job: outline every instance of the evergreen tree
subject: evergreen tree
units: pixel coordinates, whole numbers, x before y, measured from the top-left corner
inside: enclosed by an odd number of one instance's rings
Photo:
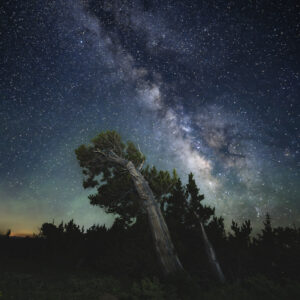
[[[187,214],[188,205],[187,200],[187,196],[186,191],[180,179],[178,177],[175,184],[172,189],[170,195],[165,198],[165,213],[168,223],[173,227],[181,227],[185,225]]]
[[[252,231],[251,223],[250,220],[245,220],[240,226],[234,221],[232,221],[231,230],[233,231],[233,235],[231,234],[229,234],[229,239],[230,239],[239,244],[240,247],[248,247],[250,244],[250,235]]]
[[[119,214],[119,221],[123,222],[124,226],[128,227],[135,218],[142,214],[147,215],[156,251],[162,266],[165,273],[172,273],[183,270],[176,253],[166,224],[161,210],[161,206],[159,201],[163,194],[167,193],[172,185],[171,177],[166,172],[157,172],[156,169],[146,169],[143,173],[142,169],[145,158],[143,154],[138,150],[132,142],[123,143],[119,134],[114,131],[101,132],[97,137],[92,140],[92,145],[81,145],[75,152],[85,177],[83,184],[84,188],[97,188],[97,193],[89,196],[91,204],[101,206],[107,213]]]
[[[188,178],[188,182],[186,186],[186,188],[188,207],[186,219],[186,225],[191,228],[199,227],[199,219],[203,224],[207,224],[210,219],[215,213],[215,209],[210,207],[210,206],[203,205],[202,202],[204,199],[204,195],[199,193],[200,191],[196,184],[194,177],[192,173],[190,173]]]

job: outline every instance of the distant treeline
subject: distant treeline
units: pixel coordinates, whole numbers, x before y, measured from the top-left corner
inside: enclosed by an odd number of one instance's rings
[[[192,175],[190,175],[188,184],[184,186],[179,180],[168,197],[162,201],[161,206],[164,215],[181,262],[188,273],[198,278],[204,284],[212,279],[212,275],[203,244],[199,222],[199,217],[204,224],[209,239],[215,249],[219,261],[227,280],[232,281],[260,274],[278,282],[285,278],[300,280],[300,229],[289,227],[272,227],[271,217],[267,215],[263,224],[263,228],[255,237],[251,237],[252,228],[249,220],[239,224],[233,221],[231,227],[231,232],[226,233],[223,218],[215,216],[215,211],[212,207],[202,205],[203,195],[200,195]],[[104,226],[94,226],[85,230],[71,221],[57,225],[53,223],[44,223],[41,227],[40,234],[34,237],[22,238],[11,238],[9,234],[1,235],[0,242],[1,265],[8,269],[10,264],[16,261],[20,264],[24,262],[28,268],[61,268],[73,270],[88,270],[114,276],[129,276],[133,278],[142,278],[146,276],[160,276],[161,272],[154,248],[146,214],[140,214],[130,226],[121,218],[117,218],[112,227],[108,229]],[[198,218],[192,213],[193,209],[197,214]]]

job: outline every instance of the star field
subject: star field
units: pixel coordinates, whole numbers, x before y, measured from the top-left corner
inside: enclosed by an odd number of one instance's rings
[[[268,211],[277,225],[300,224],[299,169],[300,21],[300,5],[295,1],[119,1],[72,0],[37,1],[7,1],[0,5],[0,115],[1,119],[0,142],[0,229],[12,228],[13,232],[36,232],[43,221],[75,219],[77,223],[88,226],[94,223],[112,224],[112,217],[89,204],[87,196],[90,192],[82,189],[82,175],[73,151],[82,143],[87,143],[101,130],[117,130],[125,140],[131,140],[138,144],[147,157],[147,162],[163,169],[177,168],[184,182],[189,172],[193,172],[207,203],[216,207],[216,212],[224,217],[227,223],[233,218],[238,221],[248,218],[258,227]]]

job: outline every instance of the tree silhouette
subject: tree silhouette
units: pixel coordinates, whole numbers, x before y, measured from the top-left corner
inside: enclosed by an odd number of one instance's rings
[[[182,266],[176,253],[160,206],[159,197],[168,192],[168,181],[172,186],[172,179],[165,173],[157,173],[156,169],[149,170],[149,168],[144,171],[144,177],[142,169],[146,157],[138,150],[132,142],[123,143],[119,134],[114,131],[107,131],[101,133],[92,140],[92,145],[87,146],[81,145],[75,152],[83,172],[86,177],[83,183],[84,188],[97,188],[97,193],[89,196],[91,204],[100,206],[106,210],[106,212],[118,214],[121,221],[128,227],[131,223],[133,218],[146,213],[148,218],[157,254],[164,271],[167,274],[173,273],[183,270]],[[165,178],[163,180],[159,180],[157,185],[157,176]]]

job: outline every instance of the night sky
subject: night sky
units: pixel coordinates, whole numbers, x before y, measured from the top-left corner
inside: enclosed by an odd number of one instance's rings
[[[215,206],[217,215],[222,215],[228,225],[234,217],[238,222],[250,217],[255,227],[261,224],[265,214],[269,211],[275,225],[300,225],[299,135],[300,57],[300,2],[287,0],[233,1],[171,1],[29,0],[1,1],[0,16],[0,230],[11,228],[14,233],[37,232],[43,222],[75,219],[76,223],[87,227],[95,223],[111,225],[113,219],[99,208],[90,206],[87,196],[91,192],[82,188],[82,174],[74,153],[75,148],[90,141],[95,135],[104,130],[117,130],[124,139],[136,142],[147,157],[147,163],[161,169],[177,169],[183,181],[187,181],[187,174],[192,171],[208,204]]]

